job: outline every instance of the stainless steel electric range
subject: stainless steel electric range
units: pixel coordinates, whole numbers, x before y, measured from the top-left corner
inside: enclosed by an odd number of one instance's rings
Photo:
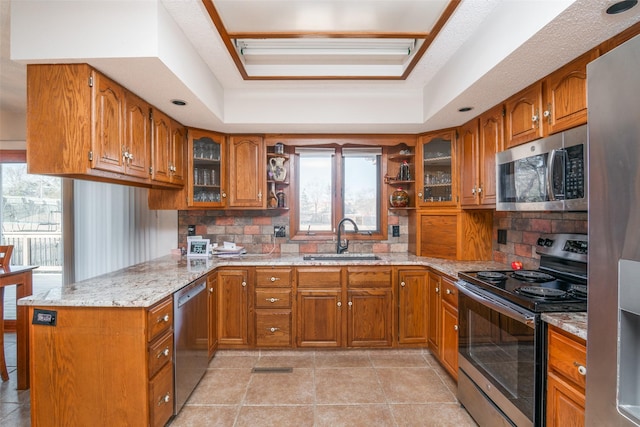
[[[512,270],[461,272],[457,284],[459,291],[459,369],[458,398],[480,425],[505,426],[544,426],[544,398],[546,342],[539,315],[544,312],[578,312],[587,310],[587,261],[588,243],[586,234],[545,234],[537,240],[536,252],[541,256],[539,270]]]

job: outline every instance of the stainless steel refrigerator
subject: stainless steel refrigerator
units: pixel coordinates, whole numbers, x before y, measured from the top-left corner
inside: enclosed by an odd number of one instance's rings
[[[640,425],[640,35],[592,62],[587,68],[588,84],[589,182],[588,330],[587,346],[586,426],[623,426]]]

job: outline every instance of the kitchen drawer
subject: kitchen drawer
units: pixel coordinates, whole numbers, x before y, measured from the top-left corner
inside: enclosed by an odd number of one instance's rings
[[[164,426],[173,414],[174,400],[173,364],[166,364],[149,384],[149,411],[150,419],[149,426],[158,427]]]
[[[165,331],[172,327],[173,321],[173,297],[171,296],[147,310],[147,340],[150,342]]]
[[[148,356],[149,378],[151,378],[166,364],[173,360],[174,352],[174,341],[172,332],[168,332],[150,344],[148,348]]]
[[[256,268],[256,287],[291,287],[291,268]]]
[[[341,281],[342,267],[309,267],[307,268],[297,268],[297,286],[300,288],[320,288],[324,289],[331,288],[341,288]]]
[[[256,310],[256,345],[259,347],[288,347],[292,346],[291,332],[292,316],[290,310]]]
[[[348,267],[347,272],[347,280],[349,288],[390,288],[392,285],[392,272],[391,268],[385,267]]]
[[[570,337],[558,329],[550,325],[548,332],[548,369],[560,374],[568,379],[584,390],[586,382],[586,347],[584,341],[577,337]]]
[[[255,304],[257,308],[291,308],[291,289],[273,288],[261,288],[256,290],[256,299]]]
[[[442,292],[442,296],[443,300],[447,302],[456,309],[458,306],[458,300],[457,289],[454,283],[446,278],[442,277],[441,284]]]

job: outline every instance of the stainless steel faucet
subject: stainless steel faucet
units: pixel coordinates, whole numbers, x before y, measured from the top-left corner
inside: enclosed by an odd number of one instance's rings
[[[342,242],[341,235],[341,230],[343,226],[344,222],[348,222],[352,223],[354,228],[354,232],[358,232],[358,228],[356,224],[352,219],[345,217],[339,221],[337,228],[337,253],[340,254],[345,252],[348,248],[349,241],[345,237],[343,246]]]

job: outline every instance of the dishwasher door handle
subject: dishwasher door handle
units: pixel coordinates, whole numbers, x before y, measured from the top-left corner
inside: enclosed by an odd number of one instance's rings
[[[196,296],[205,290],[206,290],[206,282],[202,282],[195,285],[185,294],[179,297],[178,302],[178,308],[180,308],[187,303]]]

